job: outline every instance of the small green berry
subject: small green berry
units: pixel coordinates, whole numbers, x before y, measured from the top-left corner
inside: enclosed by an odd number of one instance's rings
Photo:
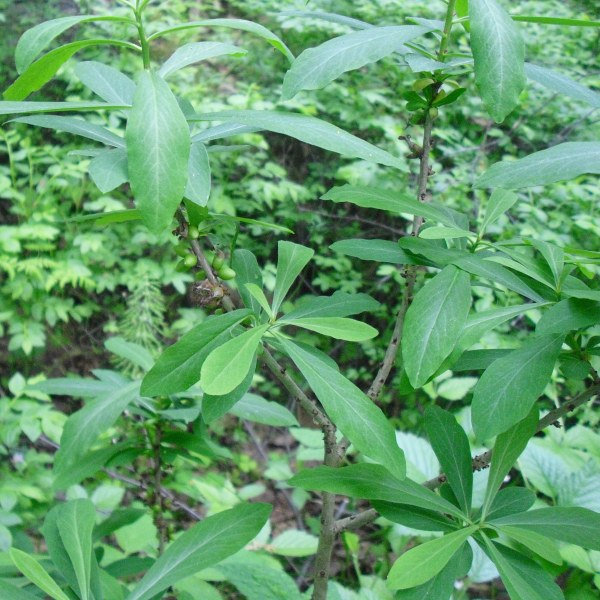
[[[186,256],[184,260],[184,263],[186,267],[191,268],[197,265],[197,258],[195,255],[191,254],[187,256]]]
[[[212,264],[213,268],[217,271],[221,270],[225,263],[224,257],[223,256],[219,254],[215,254],[214,259],[213,257]]]
[[[223,280],[230,280],[235,278],[236,276],[236,272],[231,268],[227,266],[223,266],[217,273],[219,277]]]

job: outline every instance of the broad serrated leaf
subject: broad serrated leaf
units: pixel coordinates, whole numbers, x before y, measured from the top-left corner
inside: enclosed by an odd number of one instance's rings
[[[128,105],[132,105],[136,86],[133,80],[115,68],[96,61],[83,61],[76,64],[74,71],[76,75],[83,84],[104,100],[110,103]]]
[[[176,343],[165,349],[152,368],[142,380],[141,393],[146,396],[168,395],[186,390],[199,381],[202,364],[212,350],[230,339],[232,335],[231,329],[237,325],[252,313],[247,309],[241,309],[222,315],[212,316],[193,328]]]
[[[334,38],[316,47],[305,50],[298,56],[285,76],[283,84],[283,99],[290,99],[302,90],[311,90],[323,88],[343,73],[377,61],[403,48],[405,43],[428,32],[428,28],[412,25],[398,26],[373,27]]]
[[[92,159],[89,166],[89,174],[94,183],[102,193],[108,193],[128,181],[127,152],[122,148],[115,148],[115,149],[103,151]]]
[[[219,56],[226,55],[243,56],[247,51],[231,44],[219,42],[193,42],[184,45],[178,48],[161,67],[158,72],[161,77],[165,78],[169,76],[173,73],[185,67],[198,62]]]
[[[564,334],[549,334],[530,338],[519,348],[493,362],[484,372],[474,390],[472,406],[472,416],[473,426],[478,439],[484,440],[503,432],[526,417],[549,381],[564,339]]]
[[[411,588],[426,582],[439,573],[459,550],[470,536],[477,530],[477,526],[472,526],[445,535],[420,545],[407,551],[398,558],[392,566],[387,578],[388,587],[395,590]]]
[[[566,142],[532,154],[515,161],[504,161],[495,164],[476,180],[475,188],[489,188],[498,187],[506,189],[516,189],[542,185],[572,179],[583,174],[600,174],[600,142]]]
[[[184,194],[188,177],[188,164],[190,152],[190,138],[189,127],[176,99],[166,83],[156,73],[143,72],[139,79],[127,124],[126,133],[129,178],[136,204],[147,227],[154,233],[161,233],[170,226],[173,216]]]
[[[452,351],[466,321],[471,302],[470,281],[467,273],[453,266],[449,265],[423,286],[416,295],[406,314],[403,327],[402,348],[403,364],[411,384],[415,388],[422,386],[437,370],[444,360]]]
[[[275,286],[273,294],[272,309],[274,315],[278,314],[280,306],[292,285],[300,273],[315,254],[313,250],[301,245],[286,241],[278,241],[278,259]]]
[[[204,519],[178,537],[153,564],[131,593],[127,596],[127,600],[149,600],[176,582],[222,560],[240,550],[258,534],[268,518],[271,511],[271,505],[258,504],[242,504]]]
[[[205,393],[217,396],[229,393],[242,383],[249,371],[263,335],[271,325],[265,324],[250,329],[214,349],[206,358],[201,367],[200,385]]]
[[[519,95],[523,89],[526,81],[524,69],[525,45],[517,27],[509,15],[496,0],[469,0],[469,6],[471,46],[475,63],[475,80],[487,110],[496,122],[502,122],[518,103]]]
[[[360,452],[387,467],[391,473],[402,479],[405,475],[405,462],[403,453],[397,444],[394,430],[382,411],[363,392],[336,370],[296,344],[286,339],[281,339],[280,342],[284,350],[296,365],[323,406],[326,412],[333,422]]]
[[[316,118],[288,112],[259,110],[237,110],[197,115],[189,120],[232,122],[241,125],[248,125],[256,128],[274,132],[289,136],[309,144],[352,158],[356,158],[397,168],[403,168],[405,164],[403,160],[325,121]]]
[[[107,145],[119,148],[125,148],[125,140],[102,126],[77,118],[51,115],[35,115],[37,116],[20,117],[12,121],[16,122],[23,123],[35,126],[54,129],[58,131],[62,131],[97,141]]]
[[[424,423],[429,439],[448,481],[463,511],[468,515],[471,507],[473,488],[473,477],[471,453],[468,438],[462,427],[458,423],[452,414],[435,406],[431,406],[426,410]]]
[[[462,512],[455,506],[431,490],[407,478],[400,480],[392,475],[388,469],[381,465],[365,463],[361,463],[339,468],[324,466],[303,470],[288,481],[290,485],[309,490],[326,491],[331,493],[372,500],[379,500],[413,506],[432,511],[450,514],[460,519],[464,518]]]

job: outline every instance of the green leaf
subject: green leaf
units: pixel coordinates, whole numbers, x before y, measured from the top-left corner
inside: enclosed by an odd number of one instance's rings
[[[53,129],[70,133],[100,142],[104,144],[120,148],[125,148],[125,141],[120,137],[103,127],[77,118],[51,115],[37,115],[17,118],[12,121],[31,125]]]
[[[484,218],[481,225],[481,232],[485,231],[488,226],[494,222],[517,202],[518,196],[511,191],[500,189],[496,189],[492,193],[488,201]]]
[[[508,14],[496,0],[469,0],[470,27],[470,41],[475,63],[475,80],[487,110],[496,122],[502,122],[518,103],[519,96],[526,83],[524,68],[525,46],[517,27]]]
[[[240,30],[248,32],[258,36],[264,39],[272,46],[284,54],[291,63],[294,59],[294,56],[280,38],[267,28],[255,22],[241,19],[236,19],[222,18],[220,19],[210,19],[198,21],[194,21],[173,26],[155,33],[148,37],[149,41],[168,34],[202,27],[222,27]]]
[[[279,13],[280,16],[284,16],[312,18],[339,24],[349,27],[359,29],[365,29],[374,27],[374,26],[364,21],[334,13],[317,11],[291,10],[286,10]]]
[[[109,211],[101,213],[79,215],[71,218],[65,222],[84,222],[93,221],[94,225],[101,226],[113,223],[119,223],[132,221],[141,219],[140,212],[136,209],[124,209],[126,210]]]
[[[293,137],[303,142],[352,158],[359,158],[364,160],[398,168],[403,168],[405,164],[404,160],[394,156],[383,150],[325,121],[316,118],[288,112],[259,110],[234,110],[198,115],[188,120],[215,121],[231,122],[242,125],[247,125]]]
[[[474,350],[466,352],[460,356],[457,362],[448,364],[454,372],[477,371],[487,369],[492,363],[500,358],[508,356],[512,350],[504,349],[493,349],[491,350]],[[444,365],[439,369],[444,369]]]
[[[492,452],[491,464],[482,511],[482,520],[485,518],[504,479],[516,462],[518,458],[525,449],[530,438],[536,433],[538,424],[538,411],[534,408],[526,418],[519,422],[503,433],[497,436]]]
[[[542,303],[545,299],[536,292],[519,277],[503,266],[491,260],[487,260],[475,254],[470,254],[452,262],[454,265],[474,275],[490,280],[491,282],[500,284],[526,297]]]
[[[111,337],[106,340],[104,344],[107,350],[116,355],[129,361],[147,371],[153,367],[154,360],[149,351],[144,347],[138,344],[128,341],[121,337]]]
[[[54,467],[54,473],[56,477],[60,477],[62,472],[70,469],[72,464],[88,451],[102,432],[111,427],[128,405],[138,396],[139,388],[139,382],[131,382],[100,397],[89,401],[79,410],[69,416],[64,426],[60,442],[62,446],[55,456]]]
[[[471,508],[473,485],[472,458],[468,439],[463,429],[452,414],[435,406],[431,406],[426,410],[424,423],[426,431],[433,449],[462,510],[468,515]]]
[[[494,525],[509,525],[532,531],[548,537],[593,550],[600,550],[600,538],[597,533],[600,529],[600,513],[582,507],[562,507],[554,506],[546,508],[509,515],[490,521]]]
[[[295,326],[310,330],[336,339],[348,341],[362,341],[373,338],[378,335],[378,331],[369,325],[353,319],[338,317],[319,317],[290,319],[287,317],[278,322],[282,324]]]
[[[274,553],[283,556],[301,557],[308,556],[316,553],[318,545],[318,538],[304,531],[288,529],[275,537],[269,545],[269,549]]]
[[[33,92],[37,91],[53,77],[61,66],[77,52],[87,47],[107,45],[139,50],[139,46],[116,39],[92,39],[73,42],[59,47],[49,52],[27,67],[23,72],[5,91],[3,95],[7,101],[18,101],[23,100]]]
[[[419,264],[419,261],[399,248],[397,243],[392,241],[372,239],[349,239],[345,240],[340,240],[330,245],[330,249],[345,255],[365,260],[372,261],[395,264]]]
[[[184,194],[186,198],[203,207],[207,205],[211,189],[211,171],[209,159],[206,146],[201,143],[192,143],[190,150],[188,172],[188,178]]]
[[[301,245],[286,241],[278,241],[278,259],[275,286],[272,303],[272,311],[274,315],[278,314],[280,306],[293,283],[310,260],[314,254],[313,250]]]
[[[239,125],[235,123],[224,123],[219,125],[207,128],[196,134],[192,138],[192,142],[203,142],[203,143],[217,139],[221,139],[243,134],[248,133],[253,133],[261,130],[260,128],[244,125]]]
[[[156,561],[129,595],[126,600],[149,600],[176,582],[222,560],[240,550],[258,534],[267,520],[271,511],[271,505],[257,503],[255,504],[242,504],[204,519],[178,537]]]
[[[304,470],[287,481],[290,485],[308,490],[325,491],[336,494],[372,500],[379,500],[418,507],[422,509],[450,514],[460,519],[464,519],[462,512],[455,506],[431,490],[407,478],[400,480],[393,476],[385,467],[376,464],[360,463],[338,468],[325,466]]]
[[[155,364],[142,380],[141,393],[145,396],[169,395],[187,390],[200,379],[200,372],[203,362],[211,351],[231,339],[233,328],[252,313],[246,308],[221,315],[211,316],[185,334],[178,342],[165,349]]]
[[[600,322],[600,303],[589,300],[574,298],[567,298],[557,303],[544,312],[536,327],[536,334],[567,333],[571,331],[587,328]]]
[[[118,105],[101,102],[14,102],[0,101],[0,115],[32,113],[62,112],[77,111],[114,110],[119,110],[129,108],[127,105]]]
[[[228,221],[233,221],[248,224],[259,227],[277,231],[289,234],[293,234],[294,232],[288,228],[277,224],[249,218],[228,215],[221,213],[209,213],[209,216],[217,220]]]
[[[77,63],[74,70],[76,75],[83,84],[89,88],[102,99],[110,103],[128,105],[132,105],[136,87],[133,80],[116,69],[112,67],[96,61],[83,61]]]
[[[549,381],[564,338],[561,333],[531,337],[523,345],[506,356],[495,361],[485,370],[474,390],[472,406],[472,416],[473,426],[478,439],[484,440],[503,432],[526,417]]]
[[[184,45],[178,48],[161,67],[158,72],[161,77],[166,78],[175,72],[185,67],[198,62],[219,56],[226,55],[242,56],[248,53],[247,51],[234,45],[220,42],[193,42]]]
[[[484,549],[498,569],[503,582],[512,600],[564,600],[564,596],[549,574],[545,572],[543,568],[523,555],[492,541],[483,533],[485,544]]]
[[[34,595],[10,583],[4,578],[2,582],[2,587],[4,591],[8,594],[11,600],[39,600],[39,595]]]
[[[419,202],[406,192],[393,192],[383,189],[368,187],[352,186],[348,184],[331,189],[320,198],[338,203],[349,202],[362,207],[388,211],[397,214],[406,213],[419,216],[442,223],[448,226],[456,225],[452,215],[445,207],[431,203]]]
[[[508,189],[516,189],[548,184],[575,178],[583,174],[600,174],[600,142],[566,142],[541,151],[536,152],[516,161],[503,161],[495,164],[479,177],[475,183],[476,188],[498,187]]]
[[[305,50],[298,56],[285,76],[283,84],[283,100],[290,99],[302,90],[321,89],[345,72],[359,68],[367,64],[375,62],[403,48],[405,43],[428,32],[428,28],[412,25],[398,26],[373,27],[334,38],[316,47]]]
[[[374,460],[387,466],[390,472],[400,478],[405,476],[405,463],[404,456],[396,441],[395,431],[379,407],[372,402],[363,392],[336,370],[299,346],[286,339],[280,339],[281,344],[284,350],[296,365],[323,406],[327,414],[342,433],[350,440],[357,450]]]
[[[246,288],[246,284],[250,283],[255,285],[261,289],[263,285],[262,274],[255,255],[251,251],[244,249],[236,249],[233,253],[231,264],[237,275],[236,280],[238,287],[238,291],[243,301],[244,305],[258,315],[261,308],[259,303]]]
[[[53,395],[70,396],[82,398],[87,397],[97,397],[105,394],[114,391],[115,387],[113,383],[93,379],[77,378],[54,378],[38,382],[32,386],[32,389],[39,390],[48,394]]]
[[[436,266],[445,266],[457,260],[470,256],[470,253],[465,251],[451,248],[447,248],[437,242],[416,237],[410,236],[403,236],[398,241],[399,247],[417,255],[422,256]],[[421,264],[428,264],[424,262]]]
[[[68,29],[80,23],[93,21],[97,22],[106,21],[135,24],[132,20],[122,17],[107,15],[103,16],[97,15],[74,15],[55,19],[41,23],[23,33],[17,43],[15,50],[15,60],[17,72],[22,73],[54,39]]]
[[[600,21],[556,17],[520,15],[513,15],[513,20],[518,21],[553,25],[581,27],[600,27]]]
[[[170,226],[174,213],[184,194],[188,177],[188,163],[190,152],[190,138],[189,127],[176,99],[166,83],[156,73],[144,72],[140,76],[126,128],[126,136],[129,178],[137,207],[140,211],[145,224],[153,233],[160,233]]]
[[[512,486],[503,488],[496,494],[491,504],[487,518],[488,521],[494,520],[504,516],[526,511],[533,505],[536,499],[535,493],[526,488]]]
[[[444,360],[452,351],[466,321],[471,301],[469,274],[450,265],[427,282],[416,295],[406,314],[404,322],[402,342],[402,353],[405,370],[413,388],[421,387],[437,370]]]
[[[264,334],[269,328],[271,324],[265,324],[250,329],[214,349],[206,358],[201,367],[200,385],[205,393],[217,396],[227,394],[237,387],[247,376],[261,340]]]
[[[92,159],[89,166],[89,173],[91,178],[102,193],[108,193],[128,181],[127,152],[121,148],[116,148],[111,150],[105,150]]]
[[[375,299],[365,293],[350,294],[339,291],[330,296],[311,296],[298,307],[285,315],[282,320],[291,320],[303,318],[328,317],[344,317],[368,311],[372,311],[377,309],[381,306]]]
[[[551,271],[553,276],[556,289],[559,289],[564,266],[564,253],[563,249],[553,244],[536,239],[532,239],[531,243],[538,251],[543,256]]]
[[[477,530],[477,526],[472,526],[445,535],[420,545],[407,551],[398,558],[392,566],[387,578],[388,587],[394,590],[411,588],[426,582],[439,573],[459,550],[470,536]]]
[[[563,560],[561,556],[556,543],[548,537],[518,527],[510,526],[499,526],[496,528],[510,538],[526,547],[533,552],[548,561],[558,565],[562,564]]]
[[[525,72],[528,78],[540,84],[554,92],[566,95],[574,99],[582,101],[596,108],[600,108],[600,93],[596,92],[560,73],[540,66],[529,63],[525,63]]]
[[[272,313],[271,308],[266,297],[262,288],[255,284],[251,283],[246,283],[245,286],[248,292],[251,294],[253,298],[271,319]]]
[[[92,546],[92,532],[95,523],[96,511],[91,501],[86,499],[78,499],[62,504],[57,512],[56,523],[65,550],[68,556],[76,577],[78,589],[81,600],[88,600],[91,596]]]
[[[378,500],[371,500],[372,507],[383,517],[395,523],[398,523],[410,528],[425,531],[440,531],[449,532],[457,529],[458,525],[439,512],[408,505]]]
[[[118,530],[122,527],[132,524],[145,515],[146,511],[140,508],[133,508],[129,507],[122,509],[118,509],[114,511],[105,519],[94,528],[93,533],[93,540],[96,542]]]
[[[294,416],[287,408],[276,402],[268,401],[261,397],[255,394],[247,393],[228,411],[241,419],[259,423],[276,427],[288,427],[299,426],[298,422]]]
[[[54,600],[69,600],[68,596],[63,592],[57,584],[34,557],[16,548],[10,548],[9,553],[11,559],[19,571],[33,583],[52,598]]]
[[[472,232],[454,227],[438,226],[431,226],[423,229],[418,236],[424,239],[452,239],[470,237],[477,237]]]

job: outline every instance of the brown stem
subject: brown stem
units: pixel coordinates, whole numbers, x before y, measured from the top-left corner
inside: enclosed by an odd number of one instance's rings
[[[587,402],[592,398],[600,393],[600,381],[596,380],[590,387],[571,400],[565,402],[555,409],[549,412],[539,420],[536,432],[540,432],[547,427],[554,424],[561,418]],[[375,509],[371,508],[359,513],[336,521],[335,526],[336,533],[351,529],[356,529],[372,522],[379,516]],[[472,467],[473,471],[480,470],[488,467],[492,458],[492,451],[489,450],[484,453],[475,456],[472,460]],[[423,486],[433,490],[443,484],[447,480],[446,475],[442,474],[423,483]]]

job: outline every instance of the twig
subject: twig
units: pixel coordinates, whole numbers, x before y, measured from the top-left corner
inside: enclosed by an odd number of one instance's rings
[[[596,395],[600,394],[600,381],[596,380],[590,387],[571,400],[564,403],[555,409],[549,412],[539,420],[536,432],[540,432],[547,427],[554,424],[561,418],[584,404]],[[335,526],[336,534],[346,530],[359,528],[374,521],[379,515],[375,509],[371,508],[359,513],[336,521]],[[472,458],[472,466],[474,472],[488,467],[492,458],[492,449],[480,454]],[[444,483],[447,479],[445,473],[440,475],[425,482],[421,485],[431,490],[435,489]]]

